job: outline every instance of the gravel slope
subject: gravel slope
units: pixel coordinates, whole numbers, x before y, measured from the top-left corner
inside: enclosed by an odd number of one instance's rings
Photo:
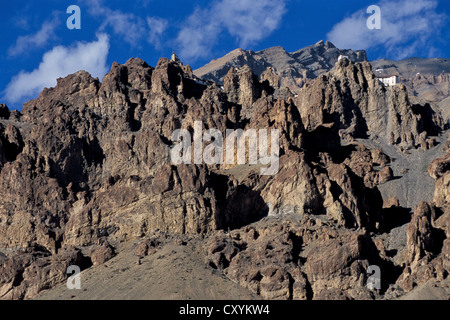
[[[163,246],[154,253],[140,259],[135,253],[136,242],[125,244],[118,255],[104,264],[84,270],[81,274],[81,290],[68,290],[65,283],[55,288],[42,293],[36,300],[65,300],[69,299],[94,300],[126,300],[130,299],[135,300],[203,300],[240,299],[244,300],[259,299],[255,295],[225,277],[219,272],[209,267],[203,262],[200,243],[194,239],[189,241],[187,246],[171,242]]]

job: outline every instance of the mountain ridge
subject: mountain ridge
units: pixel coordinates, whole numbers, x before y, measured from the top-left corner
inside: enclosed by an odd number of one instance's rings
[[[13,113],[1,106],[0,135],[0,299],[31,299],[67,280],[67,266],[78,265],[94,277],[97,269],[106,267],[111,259],[119,265],[135,264],[132,274],[146,273],[150,261],[165,259],[165,253],[177,250],[170,259],[180,259],[194,253],[199,256],[188,263],[195,267],[204,260],[207,279],[219,285],[220,279],[210,274],[228,278],[223,288],[234,288],[232,294],[272,299],[395,299],[432,280],[443,286],[448,278],[449,232],[449,150],[443,118],[428,105],[411,103],[405,85],[387,87],[378,81],[369,62],[341,59],[332,69],[303,85],[295,97],[270,69],[257,76],[250,67],[228,69],[222,85],[199,81],[188,66],[162,57],[154,68],[140,59],[134,58],[121,65],[115,62],[100,83],[83,70],[58,80],[56,87],[43,90],[39,97],[25,104],[21,113]],[[276,175],[260,176],[258,165],[241,164],[171,163],[172,132],[178,129],[194,130],[196,121],[224,133],[228,129],[275,129],[279,131],[279,171]],[[408,203],[392,195],[390,188],[381,189],[388,183],[404,187],[406,195],[412,184],[398,182],[418,175],[424,169],[435,183],[432,199],[420,199],[420,192]],[[383,272],[380,290],[367,288],[369,265],[378,265]],[[387,146],[414,162],[415,156],[425,159],[419,166],[411,166],[383,152]],[[122,254],[123,247],[134,242],[135,252]],[[417,179],[417,188],[434,186]],[[164,292],[180,290],[179,286],[168,287],[165,283]],[[190,271],[175,267],[170,274]],[[196,246],[191,252],[181,248],[187,245]],[[164,263],[155,273],[164,274]],[[233,283],[246,289],[240,292]],[[318,63],[326,67],[328,59]],[[95,285],[89,284],[95,297]],[[374,147],[363,141],[377,143]]]
[[[349,55],[355,62],[367,60],[365,51],[338,50],[331,42],[325,42],[321,40],[318,43],[290,53],[280,46],[276,46],[255,52],[250,50],[237,49],[232,51],[223,57],[212,61],[201,68],[194,70],[194,74],[204,79],[222,83],[228,69],[232,67],[243,67],[242,63],[248,64],[255,74],[259,76],[269,67],[273,67],[280,76],[288,76],[292,78],[296,78],[297,82],[302,83],[301,79],[303,79],[315,77],[327,70],[328,71],[337,61],[339,55]],[[317,61],[313,59],[314,55],[322,58]]]
[[[314,44],[290,53],[280,46],[276,46],[255,52],[250,50],[237,49],[193,71],[195,75],[206,80],[222,83],[225,76],[230,68],[240,68],[247,64],[257,76],[265,78],[266,70],[272,68],[275,75],[271,75],[272,83],[279,82],[279,87],[288,88],[293,94],[298,94],[303,86],[310,83],[320,75],[333,69],[340,55],[346,56],[354,62],[369,61],[377,77],[388,77],[396,75],[400,77],[400,82],[408,88],[409,97],[418,103],[431,103],[433,107],[441,112],[445,120],[450,126],[450,100],[446,99],[450,97],[450,59],[442,58],[419,58],[415,57],[404,59],[399,61],[383,59],[368,61],[365,50],[354,51],[350,49],[339,50],[330,42],[322,40]],[[290,93],[279,93],[281,98],[287,98]]]

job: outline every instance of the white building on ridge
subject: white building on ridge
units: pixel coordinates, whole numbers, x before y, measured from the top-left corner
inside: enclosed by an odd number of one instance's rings
[[[381,77],[377,79],[386,86],[394,86],[399,83],[399,77],[395,75],[394,76],[386,77]]]
[[[343,59],[347,59],[347,60],[351,61],[349,57],[350,56],[343,55],[339,55],[338,60],[339,61]]]

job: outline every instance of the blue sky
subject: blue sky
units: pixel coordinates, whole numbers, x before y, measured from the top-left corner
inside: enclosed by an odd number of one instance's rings
[[[190,1],[130,0],[126,1],[112,0],[53,0],[31,1],[0,1],[1,40],[0,45],[0,100],[13,109],[21,109],[24,102],[37,97],[44,87],[54,86],[57,78],[84,69],[101,80],[114,61],[123,63],[131,57],[140,57],[154,67],[160,57],[169,57],[173,49],[185,64],[190,64],[194,69],[239,47],[256,51],[273,46],[282,46],[288,51],[294,51],[322,40],[330,40],[339,48],[365,49],[370,60],[385,58],[396,60],[413,56],[450,58],[450,0],[345,0],[341,1],[271,0],[194,0]],[[381,10],[381,30],[369,30],[365,24],[370,15],[366,11],[370,5],[378,5]],[[70,5],[78,5],[81,10],[81,29],[69,30],[65,24],[70,15],[66,11]]]

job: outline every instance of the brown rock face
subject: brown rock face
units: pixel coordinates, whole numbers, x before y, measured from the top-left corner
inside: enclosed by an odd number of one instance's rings
[[[339,230],[318,219],[304,217],[300,223],[288,220],[281,223],[275,222],[263,225],[259,223],[255,226],[243,228],[227,234],[221,233],[209,239],[206,246],[208,256],[207,261],[213,267],[223,270],[227,277],[235,281],[266,299],[334,299],[338,297],[350,299],[373,299],[373,294],[365,286],[367,279],[366,269],[372,262],[389,268],[388,262],[381,259],[372,241],[361,232],[356,232]]]
[[[246,66],[238,70],[230,69],[224,80],[224,90],[227,95],[230,102],[238,104],[242,106],[241,115],[245,118],[249,118],[254,113],[252,109],[253,105],[261,95],[262,90],[258,78],[253,73],[250,67]]]
[[[450,255],[449,236],[448,227],[449,215],[448,211],[438,218],[436,208],[429,204],[422,202],[415,209],[412,219],[407,228],[407,265],[397,282],[406,292],[410,291],[419,285],[423,285],[428,281],[433,278],[439,281],[445,280],[450,270],[449,259]]]
[[[235,281],[266,299],[307,299],[310,294],[309,285],[299,266],[297,247],[299,243],[295,235],[289,232],[286,227],[275,226],[269,230],[263,230],[252,228],[245,229],[241,232],[235,232],[230,235],[220,234],[210,239],[207,246],[208,260],[211,266],[222,269],[229,278]]]
[[[363,51],[341,50],[337,48],[329,41],[320,41],[315,44],[293,52],[289,52],[278,46],[255,52],[248,50],[237,49],[229,53],[223,57],[212,61],[206,65],[194,71],[197,76],[219,83],[223,83],[228,71],[232,68],[238,69],[244,65],[248,65],[256,75],[262,77],[268,68],[273,69],[274,72],[280,76],[280,86],[296,92],[309,80],[329,71],[338,60],[339,55],[344,55],[356,62],[367,61],[366,53]]]
[[[401,85],[385,88],[376,78],[372,71],[370,64],[365,62],[354,64],[345,59],[336,64],[334,71],[321,76],[310,86],[303,88],[297,99],[297,103],[305,128],[313,129],[324,123],[335,123],[342,132],[342,136],[350,135],[352,137],[378,137],[391,144],[397,144],[405,148],[420,146],[420,134],[425,131],[432,135],[437,133],[444,125],[442,119],[437,116],[429,106],[410,105],[406,88]]]
[[[428,169],[431,176],[437,179],[435,189],[434,199],[433,203],[427,203],[423,202],[419,203],[415,209],[410,223],[407,228],[407,265],[397,283],[400,284],[405,291],[412,291],[417,285],[422,285],[433,278],[439,281],[446,279],[450,271],[450,212],[449,191],[448,184],[450,168],[447,164],[449,154],[448,149],[446,155],[432,162]]]
[[[435,244],[434,242],[436,238],[433,234],[432,220],[435,218],[436,214],[433,208],[428,204],[422,201],[415,209],[413,217],[407,228],[408,254],[408,258],[411,263],[421,259],[429,253],[434,251]]]
[[[0,106],[0,251],[13,252],[0,256],[0,297],[6,299],[30,298],[66,279],[68,265],[97,266],[114,257],[119,243],[158,233],[206,237],[206,261],[212,267],[222,270],[227,277],[267,299],[319,299],[340,298],[363,299],[376,298],[397,280],[397,270],[380,241],[376,245],[371,237],[392,230],[378,186],[394,179],[393,160],[378,148],[370,148],[355,140],[372,135],[406,148],[417,148],[423,139],[441,128],[440,118],[425,106],[411,105],[404,87],[384,88],[375,78],[368,63],[339,62],[331,72],[323,75],[307,86],[295,97],[270,68],[260,81],[250,68],[228,70],[223,87],[197,78],[188,66],[162,58],[154,69],[139,59],[131,59],[123,65],[114,63],[101,82],[82,70],[59,80],[56,87],[44,90],[38,98],[25,104],[21,114],[8,111],[5,105]],[[171,157],[173,131],[184,128],[192,134],[197,120],[202,122],[202,130],[217,129],[225,135],[226,130],[275,129],[279,131],[279,168],[275,175],[260,175],[262,164],[190,163],[174,164]],[[443,261],[448,248],[448,240],[442,241],[441,230],[448,230],[447,214],[441,214],[448,204],[448,165],[436,162],[429,171],[438,179],[434,205],[417,209],[408,228],[408,267],[416,274],[414,262],[423,260]],[[365,288],[367,266],[377,264],[390,273],[380,293]],[[144,257],[157,247],[158,243],[144,242],[136,250],[136,255]],[[317,44],[314,51],[323,46],[335,53],[330,44]]]
[[[79,249],[71,248],[66,248],[53,255],[35,248],[29,248],[24,252],[17,253],[10,258],[4,261],[0,261],[0,299],[23,299],[32,298],[42,290],[49,289],[62,282],[67,278],[67,268],[72,265],[76,265],[83,269],[90,266],[90,261],[83,256]]]
[[[446,155],[438,159],[434,160],[431,164],[428,169],[429,174],[435,179],[437,179],[436,184],[434,196],[434,201],[438,207],[444,207],[446,212],[449,210],[450,202],[450,152],[448,149]]]
[[[4,126],[0,122],[0,166],[3,166],[6,162],[10,162],[16,160],[18,154],[22,152],[24,145],[23,139],[21,134],[18,128],[10,124]]]
[[[403,82],[407,88],[410,95],[414,97],[417,101],[429,103],[437,108],[441,112],[444,122],[449,123],[450,119],[450,111],[448,107],[450,104],[450,76],[448,69],[446,72],[442,69],[436,72],[440,74],[423,73],[419,73],[404,80]]]
[[[100,265],[111,259],[115,255],[114,248],[105,240],[101,238],[100,240],[99,238],[98,244],[94,246],[91,250],[89,255],[93,265],[94,266]]]

